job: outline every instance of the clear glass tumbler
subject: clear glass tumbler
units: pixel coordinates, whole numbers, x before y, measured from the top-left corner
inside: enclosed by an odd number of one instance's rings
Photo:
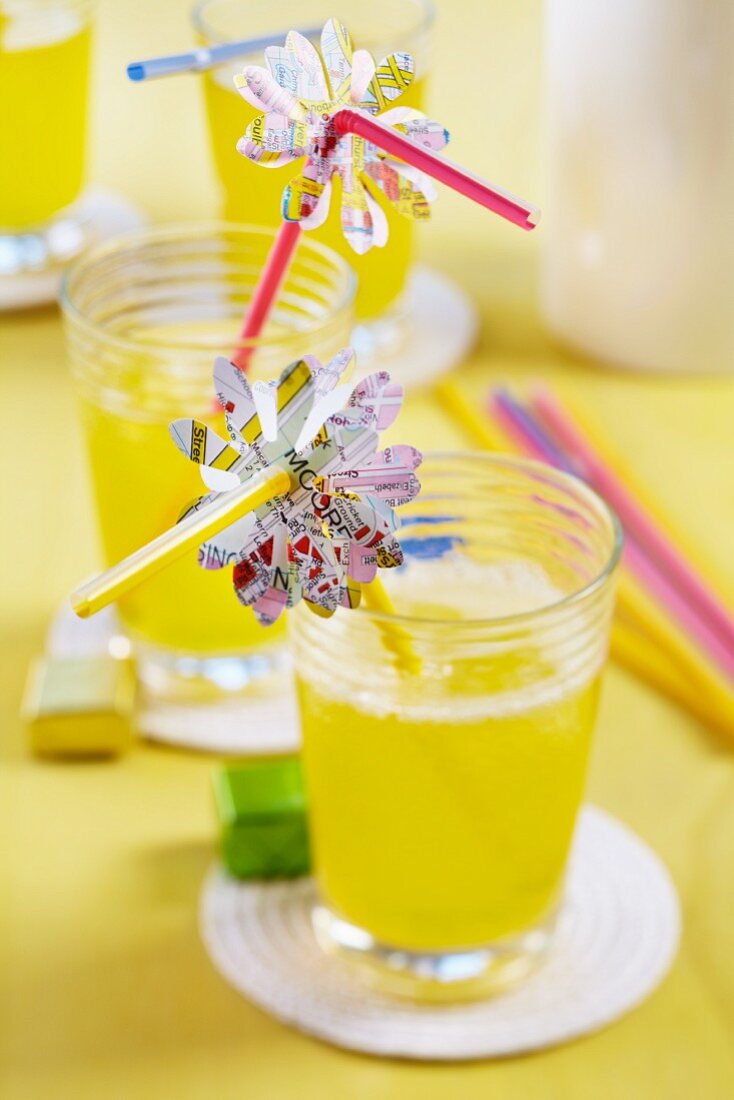
[[[92,5],[88,0],[0,0],[0,221],[0,305],[14,305],[11,278],[16,282],[24,273],[44,270],[65,258],[76,248],[80,232],[75,231],[73,214],[66,212],[79,196],[84,182],[88,106]]]
[[[181,456],[169,437],[168,424],[178,416],[195,416],[225,434],[222,412],[215,411],[212,371],[215,358],[245,346],[236,336],[274,237],[274,230],[262,227],[195,223],[127,234],[91,250],[67,272],[61,291],[72,370],[79,394],[105,560],[110,565],[172,525],[185,505],[206,491],[196,467]],[[120,618],[135,645],[141,681],[154,696],[191,702],[224,692],[248,690],[277,665],[282,630],[260,627],[250,612],[239,605],[232,590],[231,570],[207,571],[199,568],[195,553],[175,563],[119,601]],[[344,261],[323,245],[307,240],[301,241],[262,338],[250,341],[250,379],[277,377],[288,363],[309,352],[325,361],[349,342],[356,279]]]
[[[303,749],[319,904],[313,917],[322,945],[361,963],[373,982],[388,991],[428,1000],[476,997],[526,975],[546,954],[562,899],[564,873],[583,788],[613,605],[613,576],[622,544],[618,522],[603,501],[578,480],[538,464],[480,454],[429,455],[421,470],[422,494],[404,510],[400,535],[407,563],[399,569],[381,572],[396,608],[395,616],[360,607],[327,620],[297,610],[291,621],[304,742]]]
[[[377,61],[397,49],[412,54],[417,69],[413,83],[399,99],[399,104],[424,109],[429,68],[433,11],[431,0],[375,0],[367,5],[357,0],[343,0],[336,13],[324,0],[280,0],[265,4],[241,0],[205,0],[194,9],[193,20],[200,42],[207,45],[271,35],[280,42],[290,28],[302,30],[317,43],[322,26],[335,13],[348,29],[356,47],[369,49]],[[267,169],[248,161],[236,152],[236,143],[256,113],[235,90],[232,77],[246,64],[264,64],[262,50],[209,71],[203,78],[211,144],[217,171],[225,194],[225,217],[276,226],[280,220],[281,194],[288,180],[300,171],[299,161],[278,169]],[[355,268],[359,281],[356,305],[357,319],[369,322],[381,318],[379,345],[395,345],[402,315],[400,302],[413,257],[414,222],[395,213],[378,193],[374,198],[384,206],[390,225],[390,246],[357,256],[343,238],[336,195],[325,226],[308,234],[337,251]]]

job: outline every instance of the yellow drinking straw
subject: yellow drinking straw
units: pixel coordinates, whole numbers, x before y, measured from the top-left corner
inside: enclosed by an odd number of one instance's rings
[[[378,619],[376,622],[381,634],[385,648],[396,657],[396,665],[400,670],[415,675],[421,671],[421,662],[415,651],[409,633],[395,623]],[[363,586],[362,590],[366,607],[378,613],[392,616],[396,616],[396,609],[381,580],[376,576],[371,583]]]
[[[507,451],[510,447],[507,440],[496,431],[488,418],[473,405],[463,394],[459,386],[453,381],[445,379],[435,385],[434,391],[440,402],[441,407],[449,413],[465,433],[469,435],[474,444],[489,451]]]
[[[103,573],[76,589],[70,597],[72,609],[80,618],[87,618],[104,608],[180,557],[196,548],[210,537],[272,498],[285,493],[291,488],[291,477],[285,470],[273,466],[255,476],[240,488],[222,495],[217,502],[191,515]],[[395,623],[378,621],[377,625],[387,649],[395,655],[399,669],[415,675],[420,669],[421,663],[414,651],[409,634]],[[372,610],[387,615],[395,615],[397,610],[379,578],[375,577],[370,583],[362,586],[365,605]]]
[[[113,602],[163,568],[198,546],[223,528],[235,522],[272,498],[288,492],[291,488],[291,475],[284,469],[275,464],[257,473],[240,487],[220,496],[214,503],[192,514],[94,579],[79,587],[71,596],[71,606],[79,617],[86,618]]]
[[[722,700],[723,704],[714,701],[697,685],[684,676],[658,651],[628,621],[618,615],[612,626],[611,651],[616,663],[645,680],[659,692],[684,709],[708,728],[730,737],[734,735],[734,708],[730,699]]]
[[[666,693],[712,727],[734,737],[734,696],[729,682],[716,666],[705,658],[698,648],[655,602],[643,587],[630,574],[624,573],[619,577],[618,592],[619,610],[623,621],[635,628],[642,640],[658,659],[664,653],[670,667],[671,677]],[[652,666],[649,659],[644,666],[649,670]],[[627,646],[626,657],[631,652]]]

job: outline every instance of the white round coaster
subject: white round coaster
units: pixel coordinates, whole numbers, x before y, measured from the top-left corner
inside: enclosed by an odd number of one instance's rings
[[[474,303],[458,285],[445,276],[429,268],[418,265],[412,273],[406,293],[405,310],[406,336],[395,349],[376,347],[369,326],[356,326],[352,340],[357,352],[358,373],[367,374],[376,369],[389,371],[394,380],[409,386],[429,385],[459,364],[469,352],[476,341],[479,328],[479,316]],[[379,319],[375,324],[379,330]]]
[[[170,746],[225,755],[259,755],[296,752],[300,746],[300,720],[289,660],[284,657],[278,670],[270,675],[268,682],[245,692],[229,694],[225,691],[213,701],[182,702],[179,706],[167,700],[162,704],[141,687],[136,704],[135,727],[141,736]],[[131,647],[128,639],[120,632],[115,608],[108,608],[89,619],[79,619],[65,600],[52,621],[46,637],[46,648],[49,655],[55,657],[128,656]]]
[[[148,221],[141,210],[121,195],[97,188],[87,190],[73,206],[62,212],[46,226],[23,233],[0,233],[0,311],[32,308],[55,301],[64,267],[92,244],[129,230],[140,228]]]
[[[292,753],[300,748],[300,722],[295,692],[289,680],[285,677],[279,694],[263,698],[245,696],[220,699],[211,704],[181,705],[148,703],[143,695],[136,714],[136,728],[145,737],[171,746],[235,756]]]
[[[462,1060],[495,1057],[548,1047],[599,1029],[640,1003],[661,981],[676,954],[680,925],[678,898],[666,868],[652,850],[628,828],[600,809],[585,807],[580,817],[568,875],[566,899],[551,954],[541,968],[516,989],[482,1002],[446,1006],[418,1005],[385,997],[365,987],[343,963],[320,952],[311,929],[310,910],[315,894],[311,879],[269,884],[241,884],[215,868],[206,880],[201,901],[201,931],[206,948],[219,972],[248,999],[287,1024],[341,1047],[377,1055],[424,1060]]]

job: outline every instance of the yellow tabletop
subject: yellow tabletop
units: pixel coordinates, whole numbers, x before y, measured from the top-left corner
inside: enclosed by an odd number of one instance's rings
[[[64,596],[98,564],[79,428],[67,374],[59,317],[50,310],[0,320],[0,383],[3,449],[1,678],[3,870],[8,879],[0,893],[0,1093],[10,1098],[207,1097],[392,1100],[447,1098],[720,1100],[734,1094],[734,752],[722,746],[694,721],[614,666],[607,677],[588,795],[637,830],[667,862],[681,896],[685,923],[681,951],[670,977],[644,1005],[598,1035],[540,1055],[463,1066],[395,1064],[340,1052],[290,1031],[245,1002],[212,970],[197,934],[197,900],[203,876],[213,857],[213,821],[209,794],[210,758],[142,746],[117,763],[43,764],[28,757],[17,710],[28,660],[41,649],[50,614]],[[535,312],[535,269],[543,228],[530,237],[444,193],[431,223],[421,234],[423,257],[463,285],[482,307],[482,340],[459,377],[466,394],[479,400],[492,380],[560,379],[575,388],[675,520],[689,531],[720,573],[730,570],[734,543],[734,474],[730,445],[734,411],[733,381],[656,379],[609,373],[549,346]],[[133,87],[123,77],[126,60],[187,45],[187,0],[102,0],[99,6],[91,179],[133,197],[158,221],[214,214],[218,199],[208,158],[196,77]],[[432,113],[455,129],[452,156],[544,205],[539,149],[541,0],[447,0],[439,25]],[[428,394],[412,397],[404,437],[427,447],[461,445],[465,441]]]

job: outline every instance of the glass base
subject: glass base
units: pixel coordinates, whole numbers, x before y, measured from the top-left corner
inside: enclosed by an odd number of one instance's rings
[[[131,229],[139,228],[144,222],[143,216],[129,201],[119,196],[99,190],[86,192],[74,205],[59,212],[45,224],[22,230],[0,229],[0,311],[35,307],[55,301],[63,268],[92,243]]]
[[[300,744],[300,727],[293,685],[290,655],[285,647],[274,645],[264,650],[240,655],[227,654],[202,656],[162,649],[133,639],[140,694],[137,719],[139,731],[152,739],[185,748],[228,754],[264,754],[296,751]]]
[[[461,363],[476,341],[479,329],[479,318],[475,305],[466,293],[450,279],[426,267],[417,266],[411,275],[409,284],[399,303],[379,318],[358,324],[351,337],[356,351],[359,375],[367,374],[376,369],[388,370],[395,380],[409,386],[429,385]]]
[[[449,950],[440,952],[412,951],[379,943],[367,932],[340,917],[325,906],[319,905],[312,910],[312,922],[317,940],[322,950],[345,961],[375,990],[389,995],[425,1002],[452,1002],[478,1000],[506,990],[523,980],[540,966],[547,957],[557,922],[558,912],[557,906],[537,924],[516,934],[478,948]]]

